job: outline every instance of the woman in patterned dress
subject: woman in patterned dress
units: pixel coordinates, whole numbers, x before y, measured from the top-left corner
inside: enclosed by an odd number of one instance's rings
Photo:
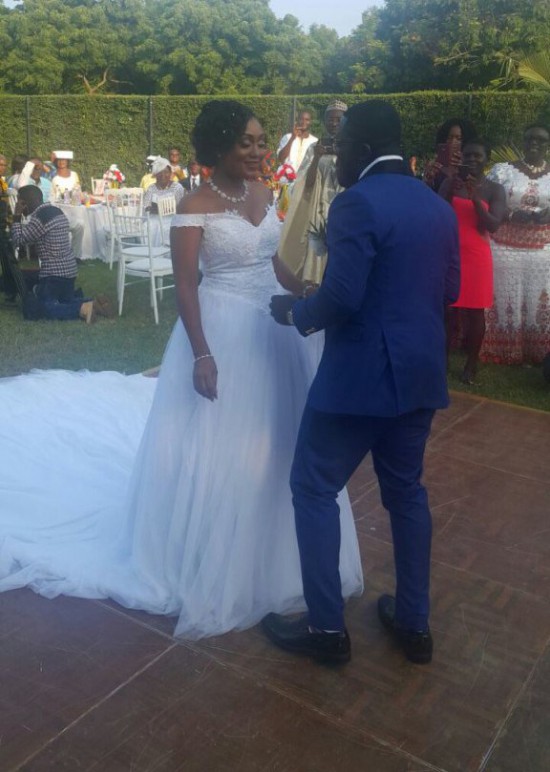
[[[550,132],[546,127],[536,124],[527,127],[524,132],[523,157],[514,163],[497,163],[490,171],[488,178],[503,185],[507,197],[508,218],[493,236],[494,282],[494,304],[487,316],[487,328],[482,354],[486,361],[509,364],[539,364],[550,349],[550,165],[546,160],[550,139]]]

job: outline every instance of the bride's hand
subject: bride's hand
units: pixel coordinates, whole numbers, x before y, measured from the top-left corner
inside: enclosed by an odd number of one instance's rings
[[[217,399],[217,368],[213,357],[208,357],[195,361],[193,373],[193,382],[195,390],[202,396],[212,401]]]

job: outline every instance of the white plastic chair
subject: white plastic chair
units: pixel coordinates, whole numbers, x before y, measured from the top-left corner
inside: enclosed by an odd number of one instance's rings
[[[115,253],[117,246],[117,235],[113,216],[115,211],[131,217],[141,217],[143,213],[143,190],[140,188],[122,188],[120,189],[107,189],[105,192],[105,203],[107,207],[108,223],[104,227],[104,231],[108,244],[109,254],[108,256],[109,268],[112,269]],[[134,237],[140,237],[142,234],[141,228],[137,233],[126,235],[126,241],[130,240]]]
[[[164,289],[174,288],[174,283],[164,286],[164,277],[173,276],[173,271],[169,246],[153,246],[150,220],[149,216],[135,216],[122,214],[115,208],[113,214],[118,245],[118,276],[117,287],[119,316],[122,312],[125,288],[140,281],[149,280],[150,284],[150,298],[156,325],[159,321],[157,295],[162,299]],[[135,281],[127,281],[127,277],[135,277]],[[138,230],[141,232],[139,238],[135,235]],[[134,239],[134,243],[129,243],[130,239]]]
[[[161,241],[162,244],[169,246],[169,236],[165,236],[166,228],[166,224],[163,218],[171,218],[176,212],[176,200],[174,196],[167,196],[165,197],[161,197],[157,199],[157,205],[159,218]]]
[[[102,178],[95,178],[91,177],[91,190],[93,196],[103,196],[105,191],[105,187],[106,181]]]

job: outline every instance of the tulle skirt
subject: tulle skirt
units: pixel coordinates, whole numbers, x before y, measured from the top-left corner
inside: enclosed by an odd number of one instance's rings
[[[303,340],[294,329],[276,325],[271,318],[253,304],[220,292],[201,292],[201,306],[204,330],[219,369],[218,400],[212,403],[195,393],[192,383],[193,356],[181,321],[175,324],[158,379],[112,373],[42,371],[0,381],[0,591],[27,585],[47,598],[62,594],[94,598],[110,597],[127,607],[178,617],[175,634],[192,639],[252,626],[268,612],[290,612],[305,609],[292,504],[288,481],[299,422],[318,356],[316,340]],[[344,596],[362,592],[361,563],[349,500],[344,490],[340,496],[342,532],[341,571]]]

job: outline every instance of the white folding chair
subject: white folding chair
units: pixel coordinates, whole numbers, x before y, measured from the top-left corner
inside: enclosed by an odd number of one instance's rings
[[[141,217],[143,213],[143,190],[140,188],[124,188],[120,189],[107,189],[105,192],[105,203],[107,207],[108,223],[104,227],[104,231],[108,244],[109,254],[108,256],[109,268],[112,269],[116,249],[118,245],[117,240],[117,234],[113,217],[115,211],[130,217]],[[130,241],[136,237],[140,237],[142,233],[141,229],[133,234],[125,234],[125,240]]]
[[[157,298],[157,293],[162,300],[163,289],[174,288],[174,283],[164,286],[164,277],[173,276],[173,271],[169,246],[153,246],[150,220],[149,216],[134,216],[121,213],[114,208],[113,214],[119,250],[117,287],[118,293],[118,310],[120,316],[122,312],[125,288],[140,281],[149,280],[150,284],[150,298],[156,325],[159,321]],[[127,277],[134,277],[136,281],[127,281]],[[140,229],[140,236],[136,237],[136,231]],[[134,243],[130,243],[128,239],[134,239]]]
[[[109,193],[116,193],[117,197],[118,205],[124,207],[140,216],[143,214],[143,200],[144,190],[141,188],[131,188],[121,188],[117,190],[109,191]]]
[[[102,178],[95,178],[91,177],[91,191],[93,196],[103,196],[105,191],[105,187],[106,181]]]
[[[174,196],[167,196],[165,197],[161,197],[157,199],[157,203],[159,219],[161,239],[161,243],[165,245],[169,245],[169,235],[164,236],[167,231],[169,232],[169,225],[167,230],[166,225],[164,218],[171,218],[176,212],[176,200]]]

